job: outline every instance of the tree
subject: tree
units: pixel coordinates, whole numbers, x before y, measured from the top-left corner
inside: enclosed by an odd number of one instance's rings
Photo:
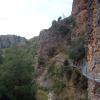
[[[1,49],[0,51],[0,64],[4,63],[3,62],[3,53]]]
[[[4,60],[5,60],[4,64],[0,67],[0,95],[1,95],[0,100],[2,100],[3,96],[10,98],[8,99],[11,100],[35,100],[35,89],[34,87],[35,83],[32,83],[33,78],[34,68],[32,65],[32,55],[28,52],[27,51],[27,50],[20,48],[10,48],[12,49],[7,49],[5,52],[5,56]]]

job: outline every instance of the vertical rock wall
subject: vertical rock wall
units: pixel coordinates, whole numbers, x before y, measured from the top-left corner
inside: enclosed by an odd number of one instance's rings
[[[78,37],[82,35],[80,34],[84,34],[86,35],[87,51],[87,55],[86,53],[87,58],[87,62],[88,74],[92,79],[94,79],[94,81],[92,80],[89,80],[88,85],[89,83],[88,87],[89,86],[88,90],[89,94],[88,93],[89,99],[90,100],[100,100],[100,83],[95,81],[96,79],[100,79],[100,0],[73,0],[73,3],[72,14],[75,18],[76,20],[76,24],[73,30],[72,35],[72,39],[76,39]]]
[[[86,37],[87,35],[87,55],[88,67],[87,65],[88,69],[88,73],[90,77],[94,79],[94,80],[90,80],[89,79],[88,87],[89,85],[88,92],[89,100],[100,100],[99,94],[100,95],[98,92],[100,92],[96,89],[98,89],[100,85],[99,85],[100,83],[96,82],[95,80],[98,79],[100,78],[100,27],[99,23],[100,13],[100,0],[88,0],[88,7],[87,5],[88,9],[87,7],[88,11],[88,31]]]
[[[69,24],[67,25],[62,21],[55,24],[57,24],[56,27],[53,26],[47,30],[44,30],[40,32],[39,40],[40,42],[39,55],[40,59],[41,57],[45,59],[44,61],[48,60],[49,62],[50,58],[48,54],[50,53],[50,55],[52,50],[54,54],[55,49],[56,50],[56,54],[60,53],[58,51],[57,52],[58,48],[64,48],[65,52],[66,50],[65,46],[66,47],[68,47],[68,43],[67,42],[70,38],[70,33],[71,35],[71,40],[76,39],[82,35],[86,35],[87,51],[87,55],[86,53],[87,59],[87,70],[89,77],[93,78],[91,79],[93,80],[89,79],[88,86],[88,94],[89,100],[100,100],[100,83],[96,82],[95,79],[100,78],[100,0],[73,0],[72,16],[76,17],[75,18],[75,25],[73,28],[71,27],[70,26],[71,32],[67,32],[67,34],[62,34],[64,33],[60,30],[58,29],[62,26],[65,27],[67,30]],[[43,67],[45,62],[41,61],[40,62],[39,66],[40,65],[43,65],[42,68]],[[42,67],[41,66],[38,67],[40,68]],[[43,75],[45,74],[41,74],[41,76]],[[55,55],[51,56],[54,57]],[[60,25],[63,24],[65,25]],[[45,70],[44,71],[45,73]]]
[[[76,39],[81,36],[85,34],[87,25],[87,0],[73,0],[72,12],[72,16],[74,16],[75,20],[75,25],[73,29],[71,30],[73,30],[71,34],[71,36],[72,40]]]

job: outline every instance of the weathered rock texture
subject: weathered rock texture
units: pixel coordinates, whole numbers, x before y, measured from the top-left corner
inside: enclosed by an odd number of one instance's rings
[[[41,73],[40,75],[48,76],[48,71],[47,73],[48,68],[45,67],[49,64],[50,66],[51,62],[54,68],[54,63],[59,63],[57,66],[60,65],[59,61],[58,62],[56,56],[59,56],[60,54],[65,55],[66,57],[63,56],[61,60],[63,60],[62,63],[67,59],[67,55],[69,53],[67,51],[70,46],[70,42],[78,39],[80,36],[85,35],[86,41],[86,53],[87,59],[88,73],[90,77],[96,76],[96,77],[100,78],[100,0],[73,0],[72,15],[74,19],[74,21],[72,21],[72,18],[70,23],[67,23],[71,20],[62,19],[64,20],[59,20],[58,22],[54,21],[49,29],[44,30],[40,32],[39,41],[40,41],[39,52],[38,50],[39,61],[38,68],[41,69]],[[96,83],[95,81],[91,80],[89,80],[88,85],[88,96],[89,100],[100,100],[100,83]],[[78,98],[71,99],[67,98],[69,100],[80,100],[78,99],[86,100],[87,99]],[[81,94],[83,95],[83,97],[87,95]],[[43,74],[45,71],[45,75]],[[62,99],[58,99],[56,100],[60,100]],[[76,91],[75,89],[74,93]],[[62,64],[61,66],[63,66]],[[70,84],[72,84],[71,82]],[[79,93],[78,91],[77,93]],[[72,94],[71,96],[73,96]],[[44,78],[45,80],[45,77]],[[46,80],[45,81],[46,83]]]
[[[65,20],[58,21],[60,22],[54,21],[52,22],[52,26],[48,29],[42,30],[40,33],[39,39],[40,45],[39,50],[38,52],[39,56],[43,58],[43,56],[45,60],[49,59],[47,58],[54,55],[53,53],[57,53],[60,52],[61,49],[66,49],[66,47],[68,47],[71,37],[71,29],[73,26],[73,18],[71,17],[68,18],[63,19]],[[56,52],[57,48],[60,48],[59,51]]]
[[[26,39],[23,37],[12,35],[0,35],[0,48],[7,48],[13,46],[22,46],[26,44]]]
[[[52,90],[56,92],[55,93],[56,100],[78,100],[83,99],[81,100],[86,100],[87,96],[87,81],[82,75],[79,70],[74,70],[72,67],[72,74],[70,71],[68,76],[68,72],[64,71],[64,61],[65,63],[68,58],[69,60],[69,49],[72,43],[73,43],[72,40],[75,40],[84,34],[85,28],[86,27],[87,15],[86,4],[85,6],[85,10],[83,9],[82,8],[82,12],[76,13],[74,15],[74,10],[72,16],[67,18],[61,19],[57,21],[53,21],[52,24],[52,26],[48,29],[43,30],[40,32],[39,39],[38,59],[38,63],[37,72],[38,73],[37,78],[37,82],[39,85],[39,86],[48,90]],[[67,81],[67,77],[70,77],[69,81],[68,79]],[[82,4],[85,3],[85,2],[80,3]],[[85,84],[81,84],[81,82],[83,83]],[[85,16],[82,15],[86,14]],[[70,91],[69,89],[70,87]]]
[[[88,9],[87,7],[88,11],[88,25],[87,40],[87,54],[88,68],[89,72],[88,72],[91,77],[95,76],[94,77],[94,79],[97,78],[100,80],[100,0],[88,0]],[[89,88],[88,89],[89,95],[88,95],[90,100],[100,100],[100,83],[97,83],[94,81],[89,80],[89,86],[88,84]]]
[[[71,38],[74,39],[75,39],[79,38],[82,34],[83,36],[86,31],[87,23],[87,16],[88,18],[87,13],[87,0],[73,0],[72,12],[72,16],[76,17],[75,18],[75,23],[76,23],[74,28],[71,30],[73,30],[71,34]]]
[[[87,51],[87,59],[88,65],[87,63],[88,69],[88,73],[90,77],[99,78],[100,80],[100,0],[74,0],[73,3],[72,15],[76,17],[77,25],[73,30],[74,30],[73,35],[72,33],[72,38],[74,38],[80,36],[81,33],[82,35],[82,33],[86,35]],[[100,83],[96,83],[95,81],[89,80],[89,84],[88,87],[89,85],[88,92],[89,100],[99,100],[100,98]]]
[[[60,53],[60,52],[67,51],[68,46],[70,42],[71,36],[71,28],[73,27],[72,23],[72,19],[70,16],[69,19],[60,20],[58,23],[58,21],[54,21],[52,24],[52,26],[48,29],[43,30],[40,32],[39,41],[39,48],[38,53],[39,59],[38,64],[38,68],[39,76],[40,74],[42,78],[39,78],[38,80],[39,82],[37,83],[41,83],[45,84],[41,86],[44,86],[46,84],[48,85],[45,87],[49,86],[48,81],[51,84],[49,81],[50,81],[50,79],[44,82],[44,77],[48,77],[48,75],[46,74],[48,74],[46,70],[47,70],[47,64],[51,58],[52,58],[56,55]]]

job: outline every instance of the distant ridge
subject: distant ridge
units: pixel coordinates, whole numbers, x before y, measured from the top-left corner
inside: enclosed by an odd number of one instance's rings
[[[23,37],[14,35],[0,35],[0,50],[2,48],[6,48],[10,47],[14,45],[15,46],[21,46],[25,45],[27,40]]]

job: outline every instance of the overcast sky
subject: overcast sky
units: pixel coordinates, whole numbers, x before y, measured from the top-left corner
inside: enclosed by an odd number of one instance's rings
[[[0,35],[5,34],[13,34],[23,36],[29,39],[29,38],[33,38],[31,37],[39,35],[40,30],[50,27],[51,25],[52,20],[57,20],[59,16],[64,16],[62,15],[68,16],[70,15],[72,7],[72,1],[74,0],[0,0]]]

